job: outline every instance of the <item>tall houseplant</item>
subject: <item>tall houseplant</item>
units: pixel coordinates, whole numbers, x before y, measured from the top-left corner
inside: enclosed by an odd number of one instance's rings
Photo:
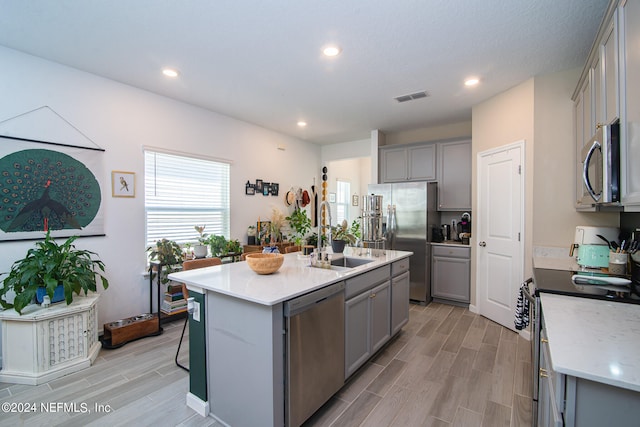
[[[36,248],[29,249],[26,256],[22,259],[14,262],[8,277],[4,279],[3,286],[0,290],[0,304],[6,309],[13,308],[22,315],[22,310],[34,300],[39,288],[43,288],[52,301],[57,287],[62,286],[64,299],[68,305],[73,301],[73,294],[79,295],[82,290],[86,296],[89,290],[95,292],[97,288],[97,281],[100,277],[103,289],[107,289],[109,284],[104,274],[104,264],[101,260],[92,258],[98,254],[92,251],[77,249],[73,243],[79,236],[70,236],[61,246],[47,233],[44,241],[36,242]],[[12,304],[5,300],[9,291],[16,293]]]
[[[156,273],[160,275],[160,281],[164,284],[169,282],[168,275],[178,270],[178,266],[182,264],[182,250],[178,244],[174,241],[166,239],[157,240],[155,246],[148,247],[147,250],[150,261],[155,261],[161,263],[161,269]]]
[[[306,234],[310,231],[311,227],[311,221],[309,217],[307,217],[305,210],[299,208],[295,208],[293,212],[289,216],[285,218],[289,223],[290,227],[295,231],[295,235],[293,237],[295,245],[302,245],[304,242]]]

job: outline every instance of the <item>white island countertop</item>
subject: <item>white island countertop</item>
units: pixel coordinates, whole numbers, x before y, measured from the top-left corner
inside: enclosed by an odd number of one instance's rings
[[[552,367],[557,372],[631,390],[640,392],[640,305],[541,293],[541,303],[548,338]]]
[[[308,258],[300,258],[297,253],[285,254],[283,264],[277,272],[269,275],[260,275],[251,270],[246,262],[239,262],[175,273],[168,276],[171,280],[185,283],[189,289],[201,293],[205,290],[224,294],[259,304],[270,306],[289,300],[295,297],[363,273],[404,258],[411,256],[412,252],[388,250],[383,251],[375,250],[379,255],[366,255],[360,256],[353,253],[349,249],[345,251],[345,256],[371,259],[372,262],[353,268],[333,269],[310,268]],[[360,249],[353,249],[354,253],[359,253]]]

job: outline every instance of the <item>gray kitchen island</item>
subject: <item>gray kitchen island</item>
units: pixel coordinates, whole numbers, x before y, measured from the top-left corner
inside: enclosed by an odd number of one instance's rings
[[[409,252],[391,250],[362,252],[356,248],[345,250],[345,256],[353,267],[345,267],[339,255],[334,255],[334,263],[343,265],[325,269],[310,267],[307,259],[295,253],[287,254],[281,268],[272,275],[258,275],[242,262],[170,274],[169,279],[187,284],[189,296],[194,298],[195,308],[189,319],[189,350],[190,386],[186,404],[203,416],[211,416],[223,424],[233,426],[271,426],[299,425],[331,396],[316,396],[316,390],[327,389],[332,395],[356,369],[363,364],[408,322],[409,298]],[[323,374],[303,381],[298,376],[311,375],[315,369]],[[332,385],[327,384],[330,378],[335,378]]]

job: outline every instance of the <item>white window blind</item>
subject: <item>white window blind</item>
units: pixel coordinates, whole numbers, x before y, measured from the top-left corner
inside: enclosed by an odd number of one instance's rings
[[[198,235],[194,228],[195,225],[206,225],[205,233],[221,235],[228,239],[230,232],[230,202],[229,198],[230,164],[223,162],[145,149],[145,196],[146,236],[147,246],[153,246],[157,240],[164,238],[175,241],[180,244],[197,241]]]
[[[350,191],[350,183],[346,181],[337,180],[336,209],[336,223],[337,225],[341,224],[343,220],[347,220],[349,222]]]

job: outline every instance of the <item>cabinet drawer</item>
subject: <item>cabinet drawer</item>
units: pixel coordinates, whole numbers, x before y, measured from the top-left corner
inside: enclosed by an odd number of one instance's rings
[[[432,246],[432,255],[435,256],[449,257],[458,258],[470,258],[470,247],[463,247],[440,245]]]
[[[408,257],[401,260],[392,263],[391,270],[391,275],[394,277],[409,270],[410,263],[410,259]]]
[[[390,277],[391,265],[386,265],[376,269],[346,280],[346,288],[345,297],[346,299],[359,294],[375,286],[384,281],[389,280]]]

